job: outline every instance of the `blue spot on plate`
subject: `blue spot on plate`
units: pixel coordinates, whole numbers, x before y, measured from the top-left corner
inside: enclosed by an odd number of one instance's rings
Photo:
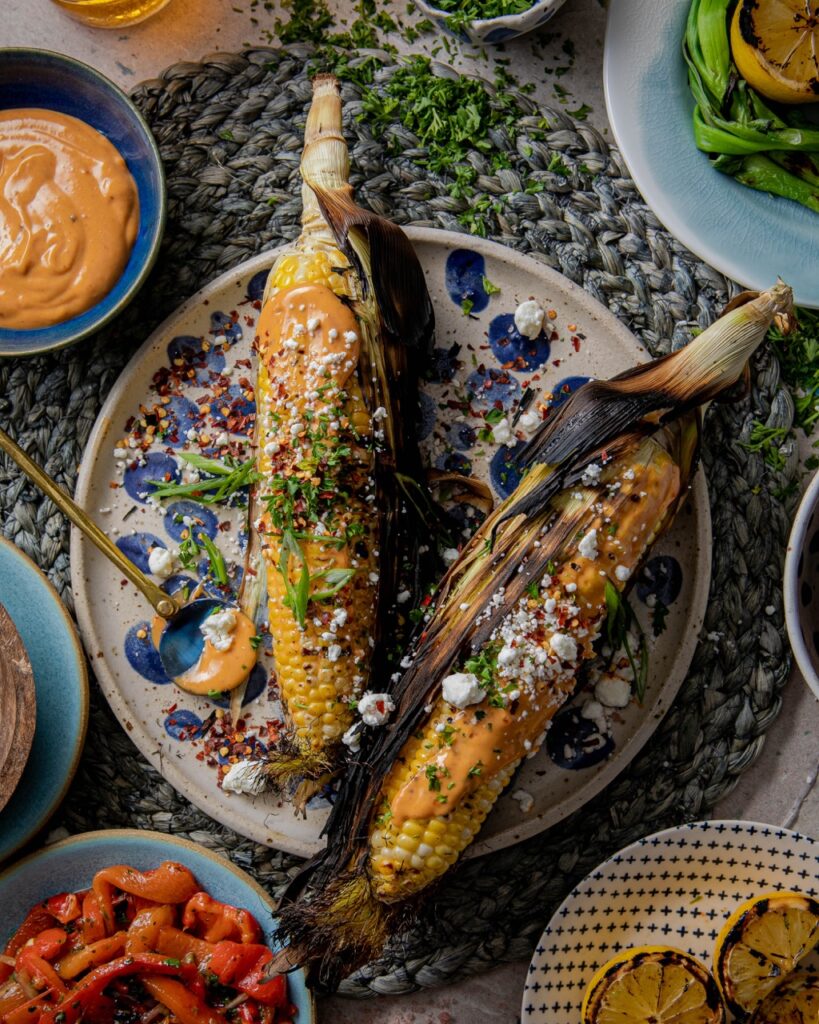
[[[474,371],[467,380],[467,390],[474,395],[473,403],[476,407],[491,408],[498,402],[507,410],[520,397],[521,385],[515,378],[510,376],[507,371],[492,367],[483,371]]]
[[[636,592],[639,599],[645,604],[652,594],[657,601],[666,606],[670,606],[679,596],[683,580],[682,570],[678,561],[674,557],[667,555],[659,555],[650,559],[643,568],[636,583]]]
[[[167,476],[170,481],[179,482],[181,475],[175,459],[167,454],[156,452],[152,452],[140,459],[141,464],[126,468],[124,475],[124,488],[131,498],[141,503],[146,503],[146,496],[154,492],[155,488],[149,481],[164,481]]]
[[[435,426],[437,417],[437,409],[434,401],[430,396],[422,391],[419,396],[419,418],[417,436],[419,441],[426,439],[432,432]]]
[[[247,398],[243,390],[237,383],[229,387],[225,392],[213,401],[210,414],[215,425],[225,425],[228,415],[246,416],[255,413],[256,406],[254,401]],[[222,410],[229,409],[227,414]]]
[[[265,269],[256,273],[250,280],[247,287],[247,296],[250,301],[261,301],[263,297],[264,292],[269,274],[269,270]]]
[[[242,327],[238,322],[234,322],[230,316],[221,311],[215,311],[210,318],[211,332],[217,336],[224,336],[231,345],[241,339],[243,335]]]
[[[169,423],[163,442],[174,449],[185,445],[187,432],[192,429],[199,431],[201,419],[197,406],[191,400],[178,396],[173,396],[165,407],[165,415]]]
[[[515,456],[523,449],[525,442],[518,441],[515,446],[511,448],[504,445],[500,446],[490,461],[490,477],[493,488],[501,497],[506,498],[517,488],[521,478],[521,473],[514,461]]]
[[[459,346],[454,345],[447,349],[436,347],[433,352],[432,357],[431,373],[432,379],[438,382],[450,382],[457,372],[459,360],[458,355]]]
[[[459,452],[450,452],[436,458],[436,468],[443,471],[459,473],[466,476],[470,475],[472,470],[472,463],[468,458]]]
[[[590,719],[583,717],[579,707],[563,708],[555,717],[546,737],[547,750],[552,760],[561,768],[576,770],[592,767],[609,757],[615,746],[612,736],[601,734],[594,722]]]
[[[245,707],[260,696],[266,689],[268,680],[268,676],[266,671],[261,664],[256,663],[250,675],[242,702],[242,706]],[[230,695],[223,698],[212,702],[218,706],[225,708],[229,706],[230,702]]]
[[[216,536],[218,529],[218,520],[213,511],[193,501],[181,500],[168,506],[164,521],[165,528],[170,537],[180,543],[189,529],[193,530],[195,536],[202,532],[212,539]],[[193,521],[190,528],[185,522],[181,521],[183,517],[187,517]]]
[[[243,576],[243,567],[237,563],[225,562],[229,582],[225,585],[219,585],[210,574],[210,561],[206,556],[197,563],[196,569],[206,594],[221,600],[234,596],[238,592]]]
[[[472,304],[471,311],[477,313],[485,309],[489,302],[489,296],[484,288],[483,279],[485,275],[485,261],[482,255],[470,249],[456,249],[451,252],[447,259],[445,271],[445,284],[448,293],[453,302],[460,306],[464,300],[471,300]]]
[[[141,676],[150,682],[157,685],[167,685],[172,681],[166,674],[158,653],[152,641],[150,622],[144,621],[138,623],[131,628],[126,635],[124,645],[124,652],[131,667]],[[137,636],[141,632],[146,633],[144,637]]]
[[[547,401],[549,408],[553,410],[558,408],[567,401],[571,394],[592,378],[584,376],[568,376],[557,383],[552,390],[553,397]]]
[[[540,366],[550,357],[550,344],[543,331],[536,339],[530,339],[520,334],[515,326],[513,314],[500,314],[493,319],[490,325],[488,335],[490,346],[498,361],[502,364],[522,359],[525,369],[533,370]]]
[[[149,554],[151,549],[155,547],[166,549],[166,545],[161,539],[151,533],[137,533],[116,539],[116,545],[129,559],[135,565],[143,572],[149,572]]]
[[[267,754],[267,746],[255,736],[247,736],[243,744],[250,748],[250,752],[246,755],[248,759],[261,759]],[[229,763],[229,755],[217,754],[217,761],[220,765]]]
[[[215,346],[209,341],[207,352],[203,348],[204,338],[190,336],[176,336],[170,342],[168,348],[168,358],[172,364],[181,359],[186,366],[194,367],[196,383],[207,384],[210,380],[210,372],[221,373],[225,366],[225,358],[222,346]]]
[[[191,594],[197,585],[197,581],[190,577],[184,574],[175,574],[160,584],[160,588],[167,593],[173,595],[187,586]]]
[[[193,712],[185,709],[178,709],[167,716],[164,723],[165,731],[175,740],[189,740],[197,738],[203,723],[201,718]]]
[[[449,426],[446,433],[447,439],[452,446],[457,449],[463,451],[467,451],[475,445],[477,438],[477,433],[473,427],[466,423],[454,423]]]

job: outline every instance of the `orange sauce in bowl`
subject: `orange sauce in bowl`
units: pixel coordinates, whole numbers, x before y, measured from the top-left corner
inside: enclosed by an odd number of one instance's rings
[[[29,108],[0,111],[0,328],[24,330],[52,326],[89,310],[113,288],[126,266],[139,229],[139,205],[137,187],[119,151],[101,133],[79,119],[51,110]]]

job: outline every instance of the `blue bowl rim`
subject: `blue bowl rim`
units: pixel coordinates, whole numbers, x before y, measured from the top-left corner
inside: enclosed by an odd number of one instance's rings
[[[218,867],[229,872],[254,891],[275,917],[276,907],[271,895],[252,877],[225,857],[191,840],[149,829],[122,828],[98,830],[81,833],[39,848],[0,870],[0,882],[32,863],[47,857],[54,850],[94,843],[100,840],[115,839],[133,839],[158,841],[163,845],[177,846],[213,861]],[[316,1017],[315,995],[306,982],[303,970],[289,973],[300,975],[307,998],[310,1020],[300,1024],[314,1024]]]
[[[101,89],[110,93],[130,110],[143,134],[158,171],[160,186],[158,199],[159,214],[154,223],[149,252],[127,290],[116,305],[85,328],[57,341],[26,345],[24,338],[32,331],[4,329],[0,334],[14,335],[21,339],[22,344],[7,349],[0,340],[0,358],[33,355],[56,350],[70,346],[96,332],[126,308],[145,281],[157,260],[167,218],[167,195],[164,168],[157,143],[144,117],[134,103],[120,87],[95,68],[73,57],[43,48],[12,46],[0,48],[0,58],[15,56],[43,58],[90,75]],[[52,326],[56,330],[72,321],[67,320]],[[101,305],[105,300],[104,296],[97,305]]]
[[[533,12],[538,9],[546,9],[550,7],[561,6],[566,0],[532,0],[530,6],[525,10],[516,14],[507,14],[481,19],[475,18],[468,21],[469,25],[479,29],[490,26],[499,26],[503,25],[513,28],[522,28]],[[447,20],[452,12],[445,11],[438,7],[430,0],[420,0],[418,7],[430,15],[434,15]]]
[[[64,800],[77,772],[85,744],[89,719],[90,692],[88,666],[83,648],[79,639],[76,626],[67,609],[53,585],[40,567],[35,564],[31,558],[9,539],[0,536],[0,545],[4,546],[25,565],[26,569],[33,572],[50,592],[55,605],[65,622],[67,634],[76,657],[80,687],[80,727],[77,734],[72,759],[61,788],[48,807],[43,809],[38,824],[27,834],[22,836],[2,857],[2,863],[7,862],[38,834],[44,829]],[[6,868],[0,871],[0,879],[5,874]]]

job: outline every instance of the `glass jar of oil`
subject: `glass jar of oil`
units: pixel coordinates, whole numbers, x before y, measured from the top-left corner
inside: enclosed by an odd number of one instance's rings
[[[86,25],[102,28],[119,28],[135,24],[149,17],[167,5],[171,0],[52,0],[58,7]]]

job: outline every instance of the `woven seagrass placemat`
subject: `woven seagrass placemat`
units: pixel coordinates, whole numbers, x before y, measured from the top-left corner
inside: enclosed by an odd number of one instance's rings
[[[713,571],[707,620],[691,669],[672,709],[644,750],[618,780],[573,817],[543,835],[453,869],[415,928],[345,986],[350,993],[407,991],[475,971],[500,959],[527,958],[550,912],[576,881],[611,852],[656,829],[704,815],[754,760],[779,709],[790,662],[781,609],[781,569],[789,522],[780,491],[796,471],[793,459],[783,474],[772,474],[759,455],[744,448],[753,418],[789,428],[793,410],[774,359],[763,352],[753,366],[751,394],[738,404],[715,406],[709,415],[704,456],[712,505],[714,542]],[[133,350],[178,303],[220,272],[299,233],[298,162],[310,90],[307,46],[286,51],[264,49],[210,56],[198,64],[178,64],[134,93],[160,144],[167,173],[169,220],[159,265],[133,305],[92,342],[49,356],[0,362],[0,421],[69,491],[99,406]],[[515,140],[498,130],[492,144],[510,155],[510,169],[494,170],[490,153],[473,153],[479,191],[492,197],[491,236],[543,260],[597,296],[657,354],[686,343],[692,327],[708,325],[727,298],[730,285],[665,232],[641,200],[619,156],[593,128],[556,109],[537,109],[525,95],[515,95],[522,112]],[[73,832],[134,825],[181,834],[230,856],[276,894],[296,870],[297,859],[250,842],[221,827],[185,801],[143,761],[95,689],[90,732],[80,771],[57,821]],[[442,181],[419,164],[418,141],[397,123],[374,138],[362,120],[359,92],[345,84],[346,124],[357,192],[364,202],[398,221],[457,230],[469,200],[452,198]],[[70,606],[67,523],[5,461],[0,466],[0,497],[5,533],[42,566]],[[394,59],[386,54],[376,85],[395,73]],[[547,170],[556,153],[569,172],[567,177]],[[384,143],[397,138],[403,156],[390,157]],[[525,192],[523,181],[542,182],[542,192]],[[266,201],[273,192],[292,197],[272,206]],[[544,115],[550,127],[539,135]]]

